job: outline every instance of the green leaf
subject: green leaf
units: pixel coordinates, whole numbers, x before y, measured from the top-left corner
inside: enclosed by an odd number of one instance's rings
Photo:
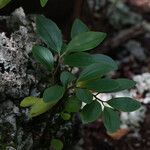
[[[67,50],[69,52],[77,52],[86,51],[92,49],[96,47],[103,41],[106,36],[106,34],[101,32],[96,32],[88,31],[90,32],[85,32],[78,35],[73,38],[68,45]]]
[[[44,113],[52,108],[56,103],[56,102],[45,103],[42,98],[32,97],[27,97],[24,99],[23,100],[20,105],[22,107],[31,107],[30,112],[29,112],[30,114],[31,119],[33,117],[35,117],[39,115]]]
[[[117,88],[118,88],[119,85],[118,84],[115,80],[111,79],[103,78],[104,79],[100,79],[86,82],[81,82],[77,83],[77,86],[82,88],[86,88],[93,91],[103,93],[109,93]]]
[[[56,102],[60,100],[63,96],[65,91],[64,87],[58,85],[54,85],[56,86],[53,86],[49,88],[46,89],[43,94],[43,98],[45,102],[51,102],[55,101]]]
[[[77,52],[79,53],[75,53],[68,55],[67,54],[64,58],[64,63],[70,66],[77,67],[85,67],[91,65],[93,63],[98,63],[107,64],[113,67],[115,71],[116,70],[117,70],[118,67],[115,61],[111,58],[105,55],[101,54],[97,54],[91,55],[87,53],[83,52]]]
[[[82,103],[77,97],[73,96],[69,98],[65,105],[64,111],[68,112],[69,113],[78,112],[80,110]]]
[[[61,55],[65,53],[65,52],[67,48],[67,44],[65,43],[63,43],[61,51],[60,55],[61,53]],[[65,56],[66,55],[64,55],[64,56]]]
[[[30,114],[31,119],[33,117],[35,117],[44,113],[51,109],[56,103],[57,102],[52,102],[46,103],[42,100],[44,99],[38,99],[35,104],[34,103],[31,107]]]
[[[48,0],[40,0],[41,6],[43,7],[47,4]]]
[[[27,97],[22,100],[20,104],[21,107],[29,107],[36,103],[37,99],[38,100],[40,99],[36,97],[34,97],[30,96],[32,97]]]
[[[135,111],[135,110],[139,109],[141,105],[140,102],[137,101],[131,98],[125,97],[120,97],[118,98],[114,98],[108,101],[107,103],[112,107],[120,111],[129,112]]]
[[[11,0],[0,0],[0,9],[1,9],[6,6],[10,1],[11,3]]]
[[[63,148],[63,142],[61,140],[57,139],[52,139],[51,144],[51,145],[54,150],[62,150]]]
[[[32,50],[33,55],[36,59],[38,62],[39,62],[50,71],[52,70],[54,61],[53,56],[49,49],[46,48],[41,46],[34,46]]]
[[[66,121],[69,120],[70,120],[71,116],[69,113],[66,113],[62,112],[61,115],[62,119]]]
[[[85,32],[89,31],[89,28],[79,19],[75,19],[75,20],[72,27],[71,32],[71,38],[73,38],[77,35],[82,33]]]
[[[84,67],[92,64],[93,63],[92,60],[92,55],[89,54],[84,52],[77,52],[79,53],[75,53],[68,55],[67,54],[64,58],[64,63],[70,66],[77,67]]]
[[[119,69],[118,68],[117,64],[111,57],[101,54],[96,54],[92,55],[93,64],[94,62],[97,63],[101,63],[111,65],[114,69],[115,70]]]
[[[91,92],[89,90],[85,89],[78,89],[77,87],[76,92],[76,97],[83,102],[88,103],[88,104],[92,102],[93,100],[93,96]]]
[[[61,83],[62,81],[63,86],[65,86],[65,87],[69,84],[74,80],[77,78],[71,73],[67,71],[65,71],[61,73],[60,77]]]
[[[97,120],[100,116],[102,112],[102,108],[100,103],[99,102],[95,100],[96,101],[94,101],[90,104],[85,105],[83,109],[81,110],[80,115],[83,123],[89,123]]]
[[[50,48],[59,53],[60,53],[62,46],[62,37],[61,32],[57,26],[52,20],[48,19],[45,17],[41,15],[39,16],[37,16],[36,22],[37,28],[37,32],[42,39],[47,45]]]
[[[108,107],[104,107],[104,112],[103,110],[102,116],[105,128],[106,128],[108,132],[112,133],[118,130],[116,129],[119,129],[120,125],[120,118],[118,112],[117,112],[112,109]]]
[[[136,82],[132,80],[126,79],[120,78],[122,79],[116,79],[117,83],[118,81],[119,87],[113,91],[111,92],[116,92],[124,90],[133,88],[136,84]]]
[[[78,83],[80,81],[84,82],[82,81],[86,81],[94,79],[99,78],[108,73],[111,71],[113,71],[115,68],[110,65],[106,64],[98,63],[94,63],[96,64],[93,64],[89,66],[86,67],[81,73],[78,79]]]

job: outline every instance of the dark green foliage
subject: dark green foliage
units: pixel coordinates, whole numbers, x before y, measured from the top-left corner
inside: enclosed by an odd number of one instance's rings
[[[82,87],[86,88],[95,92],[104,93],[109,93],[113,91],[117,88],[118,88],[119,85],[118,84],[115,80],[106,78],[104,78],[100,79],[102,78],[94,80],[88,81],[86,81],[82,83],[82,82],[78,85],[81,87]]]
[[[63,96],[65,91],[64,87],[57,85],[55,85],[51,87],[46,89],[43,94],[43,99],[45,102],[56,101],[60,100]]]
[[[41,6],[43,7],[47,4],[48,0],[40,0]]]
[[[53,56],[49,49],[46,48],[41,46],[34,46],[32,50],[33,55],[36,59],[37,60],[50,71],[52,70],[54,61]]]
[[[53,21],[48,19],[41,15],[42,16],[38,16],[36,20],[37,28],[37,33],[49,48],[53,49],[52,50],[57,52],[60,53],[62,46],[62,37],[61,32],[59,28],[57,26]]]
[[[104,110],[102,114],[103,121],[106,128],[108,132],[115,132],[120,126],[120,122],[119,113],[111,108],[107,107],[104,107]]]
[[[89,123],[94,121],[98,119],[100,116],[102,112],[102,108],[100,103],[99,102],[95,100],[96,101],[94,101],[90,104],[85,105],[83,109],[81,110],[80,115],[83,123]]]
[[[117,81],[119,85],[118,88],[117,88],[113,91],[111,92],[116,92],[128,89],[133,88],[135,86],[136,82],[132,80],[126,79],[120,78],[122,79],[116,79],[116,81]]]
[[[106,36],[106,34],[101,32],[97,32],[89,31],[88,32],[84,32],[75,36],[69,43],[67,49],[67,51],[72,52],[78,52],[90,50],[96,47],[103,41]]]
[[[62,150],[63,148],[63,144],[61,140],[57,139],[52,139],[51,144],[51,145],[54,150]]]
[[[114,98],[108,101],[107,103],[114,108],[120,111],[129,112],[135,111],[135,110],[139,109],[141,105],[140,104],[139,102],[131,98],[125,97],[120,97],[118,98]]]
[[[81,89],[77,88],[76,91],[76,95],[80,101],[81,100],[83,102],[88,103],[88,104],[92,102],[93,100],[93,95],[89,90],[85,89]]]
[[[104,75],[110,72],[111,71],[115,70],[115,68],[110,65],[106,64],[98,63],[94,63],[94,64],[87,66],[81,73],[78,79],[78,82],[88,81],[91,80],[102,77]]]
[[[73,24],[71,32],[71,37],[72,39],[77,35],[81,33],[89,31],[89,29],[80,19],[76,19]]]
[[[68,99],[66,102],[64,110],[65,111],[69,113],[78,112],[80,110],[82,103],[76,96],[73,96],[69,98]]]
[[[67,71],[63,71],[60,76],[60,79],[63,85],[64,87],[65,85],[65,87],[69,84],[74,80],[77,78],[71,73]]]
[[[134,111],[140,107],[140,103],[137,101],[126,97],[114,98],[105,102],[97,97],[98,93],[102,93],[117,92],[122,90],[129,89],[135,86],[135,82],[131,80],[127,79],[112,79],[105,77],[110,71],[115,71],[118,67],[115,61],[111,58],[105,55],[101,54],[91,54],[84,52],[92,49],[98,46],[105,38],[106,34],[102,32],[97,32],[89,31],[88,27],[80,20],[76,19],[71,30],[71,38],[72,38],[70,42],[63,42],[62,36],[60,30],[54,22],[48,19],[43,16],[38,16],[36,22],[37,32],[47,46],[46,48],[41,46],[34,46],[32,51],[35,58],[51,72],[52,78],[54,80],[51,87],[45,89],[44,93],[42,98],[29,97],[23,100],[21,104],[22,107],[31,107],[30,113],[32,118],[43,113],[44,113],[50,109],[56,104],[61,108],[60,115],[62,119],[66,121],[70,119],[73,113],[79,112],[81,119],[83,123],[89,123],[94,121],[101,117],[108,132],[115,132],[120,126],[119,115],[119,111],[125,111],[127,112]],[[63,146],[62,142],[54,138],[51,143],[54,149],[61,150]],[[74,67],[78,67],[82,70],[77,73],[73,73]],[[41,1],[43,7],[46,4],[47,0],[45,1]],[[97,92],[96,96],[94,92]],[[84,103],[84,107],[81,105]]]

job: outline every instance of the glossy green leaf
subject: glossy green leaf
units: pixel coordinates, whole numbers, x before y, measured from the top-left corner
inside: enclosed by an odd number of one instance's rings
[[[86,82],[80,82],[76,85],[81,88],[86,88],[93,91],[103,93],[109,93],[117,88],[118,88],[119,85],[118,84],[115,80],[111,79],[103,78],[104,79],[100,79]]]
[[[64,54],[67,48],[67,44],[65,43],[63,43],[61,51],[60,55],[61,53],[61,55]]]
[[[41,6],[43,7],[47,4],[48,0],[40,0]]]
[[[83,109],[81,110],[80,115],[83,123],[89,123],[97,120],[100,116],[102,112],[102,108],[100,103],[99,102],[95,100],[96,101],[94,101],[90,104],[85,105]]]
[[[86,81],[94,79],[99,78],[108,73],[111,71],[113,71],[115,68],[110,65],[106,64],[99,63],[95,63],[91,65],[86,67],[81,73],[78,79],[78,81]]]
[[[29,107],[36,103],[38,99],[39,100],[41,98],[34,97],[30,96],[32,97],[27,97],[22,100],[20,104],[21,107]]]
[[[58,85],[54,85],[56,86],[53,86],[49,88],[46,89],[43,94],[43,98],[45,102],[51,102],[55,101],[56,102],[60,100],[63,96],[65,91],[64,87]]]
[[[34,46],[32,50],[33,55],[36,59],[38,62],[39,62],[50,71],[52,70],[54,61],[53,56],[49,49],[46,48],[41,46]]]
[[[92,60],[92,55],[89,54],[84,52],[77,52],[79,53],[75,53],[68,55],[67,54],[64,58],[64,63],[67,65],[75,67],[84,67],[92,64],[93,63]]]
[[[132,80],[126,79],[120,78],[122,79],[116,79],[117,83],[118,81],[119,87],[113,91],[111,92],[116,92],[124,90],[133,88],[136,84],[136,82]]]
[[[120,97],[118,98],[114,98],[108,101],[107,103],[114,108],[120,111],[129,112],[135,111],[135,110],[139,109],[141,105],[140,102],[137,101],[131,98],[125,97]]]
[[[52,139],[51,144],[51,145],[54,150],[62,150],[63,148],[63,142],[61,140],[57,139]]]
[[[71,32],[71,38],[73,38],[77,35],[82,33],[85,32],[89,31],[89,28],[79,19],[75,19],[75,20],[72,27]]]
[[[85,89],[81,89],[77,88],[76,91],[76,97],[83,102],[88,103],[88,104],[92,102],[93,100],[93,95],[92,94],[89,90]]]
[[[52,20],[48,19],[45,17],[41,15],[37,17],[36,22],[37,28],[37,32],[38,34],[47,45],[50,48],[59,53],[60,53],[62,46],[62,37],[61,32],[57,26]]]
[[[72,52],[77,52],[86,51],[92,49],[96,47],[103,41],[106,36],[106,34],[101,32],[96,32],[88,31],[90,32],[85,32],[78,35],[73,38],[68,45],[67,50],[67,51]]]
[[[92,59],[93,63],[102,63],[110,65],[116,70],[118,69],[118,66],[116,62],[110,57],[103,54],[94,54],[93,56],[92,54]]]
[[[30,112],[30,117],[33,118],[31,117],[35,117],[44,113],[51,109],[56,103],[57,102],[52,102],[46,103],[42,100],[44,99],[38,99],[35,104],[32,105],[29,114]]]
[[[61,83],[62,81],[63,86],[67,86],[69,84],[74,80],[77,78],[71,73],[67,71],[65,71],[61,73],[60,77]]]
[[[1,9],[6,6],[10,1],[11,3],[11,0],[0,0],[0,9]]]
[[[69,113],[66,113],[62,112],[61,115],[62,119],[66,121],[69,120],[70,120],[71,116]]]
[[[64,58],[64,63],[67,65],[75,67],[85,67],[90,65],[94,63],[98,63],[107,64],[113,67],[115,71],[116,70],[117,70],[118,67],[115,61],[111,58],[105,55],[101,54],[96,54],[92,55],[84,52],[77,52],[79,53],[75,53],[68,55],[67,54]]]
[[[115,111],[111,108],[107,107],[104,107],[104,112],[103,110],[102,116],[105,128],[106,128],[108,132],[112,133],[118,130],[116,129],[119,129],[120,125],[120,120],[119,113]]]
[[[78,112],[80,110],[82,103],[76,96],[73,96],[69,98],[66,103],[65,106],[64,110],[69,113]]]

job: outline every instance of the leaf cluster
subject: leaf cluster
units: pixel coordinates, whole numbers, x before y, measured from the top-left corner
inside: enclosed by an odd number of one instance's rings
[[[30,114],[31,117],[34,117],[43,113],[49,110],[56,104],[63,99],[65,99],[65,101],[63,109],[60,113],[62,119],[67,120],[71,119],[72,114],[78,112],[80,115],[83,123],[89,123],[94,121],[101,117],[108,132],[115,132],[120,126],[119,115],[119,111],[129,112],[137,110],[140,106],[139,102],[131,98],[125,97],[120,97],[114,98],[104,102],[104,101],[98,98],[99,93],[107,93],[118,92],[124,90],[129,89],[135,86],[135,82],[131,80],[122,78],[116,79],[111,79],[106,77],[109,72],[117,70],[118,67],[115,61],[111,58],[105,55],[101,54],[89,54],[88,51],[97,47],[101,43],[102,43],[106,36],[107,33],[90,31],[90,30],[81,20],[77,19],[74,22],[71,31],[71,39],[69,42],[65,42],[62,37],[61,31],[55,23],[51,20],[41,15],[37,17],[36,22],[37,33],[42,40],[45,44],[45,47],[37,45],[33,46],[32,53],[36,60],[48,70],[52,74],[55,80],[55,76],[59,76],[59,80],[55,81],[53,85],[47,88],[44,92],[42,98],[30,97],[24,99],[21,103],[21,107],[31,107]],[[74,74],[72,70],[76,67],[80,69],[80,74]],[[58,141],[54,139],[53,144],[60,143],[59,145],[63,145]]]

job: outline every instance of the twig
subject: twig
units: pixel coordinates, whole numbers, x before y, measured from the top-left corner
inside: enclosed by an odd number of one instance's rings
[[[95,96],[93,93],[93,97],[97,100],[99,100],[104,106],[104,101],[98,98],[96,94]]]

